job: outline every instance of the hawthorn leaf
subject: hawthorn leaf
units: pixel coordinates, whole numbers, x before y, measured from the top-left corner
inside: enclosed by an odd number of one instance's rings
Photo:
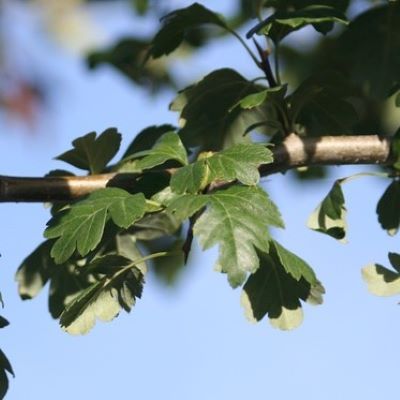
[[[279,86],[262,90],[262,91],[247,95],[235,104],[232,108],[239,106],[243,109],[251,109],[259,106],[268,101],[277,102],[282,103],[285,95],[287,91],[287,85]]]
[[[268,102],[254,108],[245,110],[235,106],[240,100],[248,95],[258,92],[265,88],[246,79],[236,71],[228,68],[223,68],[212,72],[197,83],[182,90],[171,104],[170,109],[180,113],[181,127],[180,136],[184,144],[189,147],[200,147],[200,150],[220,150],[234,143],[246,142],[250,140],[244,135],[248,127],[262,121],[269,120],[273,121],[278,119],[274,105]]]
[[[400,107],[400,90],[395,97],[395,105],[396,107]]]
[[[136,298],[141,296],[143,284],[143,274],[139,269],[133,266],[131,260],[122,256],[112,255],[107,255],[93,261],[87,268],[100,274],[105,274],[105,276],[82,291],[68,304],[60,317],[60,324],[68,333],[75,334],[85,334],[93,327],[97,319],[104,321],[109,321],[116,317],[122,308],[126,311],[129,312],[136,302]]]
[[[323,301],[321,296],[324,292],[322,285],[317,281],[312,285],[302,277],[298,281],[286,271],[274,246],[271,250],[270,254],[260,253],[260,268],[249,276],[243,288],[241,299],[242,306],[244,307],[246,317],[252,322],[258,322],[267,315],[272,326],[284,330],[294,329],[300,325],[303,319],[303,313],[301,305],[301,301],[307,301],[312,298],[311,304],[319,304]],[[315,301],[317,292],[319,295],[318,301]]]
[[[178,170],[173,176],[171,180],[171,189],[177,193],[185,193],[183,192],[195,193],[201,190],[213,181],[230,181],[237,180],[245,185],[253,186],[258,183],[260,176],[258,169],[259,165],[272,163],[273,160],[271,151],[261,144],[250,143],[248,144],[237,144],[227,149],[201,159],[193,163]]]
[[[354,19],[340,37],[337,50],[340,60],[347,67],[348,73],[352,80],[369,95],[379,99],[384,99],[388,98],[392,88],[400,81],[400,59],[398,55],[400,50],[400,10],[400,2],[386,2],[380,6],[371,8]]]
[[[309,25],[313,25],[316,30],[324,34],[330,31],[333,27],[333,23],[339,23],[347,25],[348,22],[344,14],[336,8],[324,5],[312,5],[293,11],[278,11],[263,21],[260,22],[247,33],[247,38],[251,37],[256,33],[260,35],[265,35],[272,39],[276,43],[280,42],[285,37],[289,34],[302,28]]]
[[[183,165],[188,165],[187,153],[178,135],[174,132],[168,132],[159,138],[152,149],[142,151],[132,154],[130,158],[144,157],[137,162],[137,167],[142,170],[149,169],[162,164],[169,160],[174,160]]]
[[[278,258],[280,263],[288,274],[289,274],[297,281],[303,278],[312,286],[317,284],[317,279],[315,274],[311,267],[303,260],[295,254],[286,249],[275,240],[271,240],[271,243]]]
[[[164,55],[167,55],[176,49],[183,41],[188,30],[189,30],[203,24],[209,24],[219,26],[219,27],[229,31],[229,29],[222,17],[203,6],[197,3],[195,3],[186,8],[176,10],[168,14],[161,19],[163,25],[154,38],[151,43],[149,53],[154,58],[158,58]]]
[[[4,398],[8,390],[9,386],[9,381],[8,377],[7,372],[11,374],[14,378],[14,372],[10,363],[7,357],[1,349],[0,350],[0,399]]]
[[[41,244],[27,257],[23,260],[16,273],[16,280],[18,283],[18,289],[20,297],[24,300],[36,297],[49,280],[54,269],[58,267],[50,255],[51,248],[54,241],[48,240]]]
[[[389,269],[379,264],[370,264],[362,269],[362,276],[368,286],[368,290],[372,293],[379,296],[390,296],[400,294],[400,255],[396,253],[389,253],[389,259],[395,271]]]
[[[56,157],[56,159],[64,161],[78,168],[90,171],[91,174],[96,174],[102,172],[108,163],[115,155],[119,150],[121,139],[121,135],[116,128],[110,128],[101,133],[96,139],[96,133],[92,132],[82,137],[75,139],[72,143],[74,148]]]
[[[215,267],[219,272],[227,273],[229,282],[233,288],[243,283],[248,273],[256,271],[260,265],[256,249],[268,252],[270,236],[267,227],[270,225],[283,227],[283,223],[278,209],[263,190],[257,187],[247,187],[235,185],[225,190],[221,190],[207,196],[209,200],[207,208],[194,225],[193,231],[194,235],[199,241],[203,249],[207,249],[219,244],[219,256]]]
[[[179,230],[180,226],[180,221],[173,215],[169,212],[162,211],[145,215],[143,218],[136,222],[133,228],[133,232],[135,236],[138,240],[153,240],[165,236],[173,235]]]
[[[387,231],[390,236],[394,236],[397,232],[399,228],[400,222],[400,182],[394,179],[389,185],[378,202],[376,210],[378,216],[378,220],[382,228]]]
[[[184,194],[179,196],[178,196],[168,203],[167,211],[173,214],[178,220],[183,221],[191,216],[206,205],[209,199],[208,195]]]
[[[320,204],[310,216],[307,224],[310,229],[326,234],[343,242],[346,242],[346,228],[347,230],[345,201],[340,181],[339,180],[334,183],[332,188]]]
[[[132,195],[122,189],[116,188],[105,188],[92,193],[85,199],[74,204],[68,209],[60,212],[48,222],[48,227],[44,232],[45,237],[51,239],[58,238],[51,249],[51,255],[57,264],[63,263],[77,250],[80,255],[84,256],[96,248],[102,238],[106,222],[111,218],[114,223],[121,228],[127,228],[142,217],[146,210],[146,203],[144,195],[140,193]]]

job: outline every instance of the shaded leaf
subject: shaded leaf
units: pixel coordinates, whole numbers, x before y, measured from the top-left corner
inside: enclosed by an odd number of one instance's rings
[[[328,235],[338,240],[345,241],[346,231],[347,226],[346,221],[346,213],[345,202],[341,186],[340,181],[336,181],[327,195],[321,203],[310,216],[307,224],[309,228]]]
[[[252,37],[255,33],[265,35],[271,38],[276,43],[277,43],[290,33],[309,25],[313,25],[317,31],[325,34],[333,28],[333,23],[337,23],[348,24],[347,20],[344,14],[337,9],[333,7],[321,5],[312,5],[293,11],[278,11],[263,21],[259,23],[246,34],[248,38]]]
[[[265,89],[259,92],[248,95],[240,100],[239,102],[234,105],[234,107],[239,106],[244,109],[251,109],[259,106],[268,101],[272,101],[274,103],[279,102],[277,103],[282,103],[287,90],[287,85],[282,85],[284,86],[279,86],[272,88]]]
[[[317,280],[312,286],[303,277],[298,280],[294,279],[292,275],[286,272],[279,256],[276,251],[276,247],[271,247],[270,254],[260,254],[260,266],[258,270],[249,276],[243,288],[241,302],[245,310],[245,314],[248,319],[253,322],[260,321],[267,314],[272,326],[285,330],[293,329],[299,326],[303,319],[303,313],[300,300],[307,301],[311,298],[311,304],[318,304],[323,301],[321,296],[324,292],[323,288]],[[318,301],[314,300],[318,297]]]
[[[94,325],[97,319],[104,321],[109,321],[116,317],[119,313],[121,308],[129,312],[136,302],[136,298],[141,296],[143,281],[143,274],[135,267],[131,267],[132,261],[124,257],[109,255],[100,258],[94,261],[88,268],[101,274],[106,274],[103,278],[81,291],[67,306],[60,317],[60,324],[68,333],[75,334],[83,334],[88,332]]]
[[[208,157],[203,158],[194,163],[179,169],[171,178],[171,189],[179,194],[184,192],[195,193],[204,188],[213,181],[230,181],[237,180],[246,185],[254,185],[258,183],[260,177],[258,167],[263,164],[267,164],[272,162],[272,152],[263,145],[251,143],[252,144],[238,144]]]
[[[142,219],[135,223],[133,228],[133,232],[135,236],[138,240],[153,240],[163,236],[171,235],[177,232],[180,227],[180,220],[168,212],[158,212],[154,213],[145,215]]]
[[[85,199],[76,203],[66,210],[59,213],[48,222],[48,226],[44,234],[46,238],[58,238],[51,249],[51,255],[57,264],[64,262],[74,253],[75,249],[83,256],[94,250],[101,240],[107,220],[111,218],[116,225],[123,228],[127,228],[142,217],[146,210],[146,206],[145,197],[141,193],[133,195],[119,188],[109,188],[96,191],[91,194]]]
[[[58,267],[50,255],[51,248],[53,244],[53,241],[47,240],[41,244],[27,257],[23,260],[16,273],[16,280],[18,283],[18,289],[20,297],[24,300],[34,298],[41,290],[45,286],[51,275],[53,270]]]
[[[393,267],[396,271],[391,270],[379,264],[370,264],[362,269],[362,275],[368,286],[368,290],[372,293],[379,296],[390,296],[400,294],[400,255],[396,253],[389,253],[389,259]]]
[[[179,196],[178,196],[168,203],[167,211],[172,213],[178,220],[183,221],[191,216],[206,205],[209,199],[206,195],[184,194]]]
[[[4,398],[8,390],[9,386],[9,380],[7,374],[7,372],[14,376],[14,373],[11,365],[8,359],[2,350],[0,348],[0,399]]]
[[[216,264],[216,269],[221,272],[227,273],[230,284],[235,287],[243,283],[246,277],[247,273],[256,271],[259,266],[259,260],[255,249],[267,252],[269,248],[269,235],[267,227],[270,225],[283,227],[283,223],[277,208],[264,191],[257,187],[250,187],[234,186],[225,190],[221,190],[207,196],[209,200],[207,208],[194,225],[193,232],[198,239],[203,249],[207,249],[219,244],[219,257]]]
[[[119,149],[121,140],[121,134],[114,128],[110,128],[106,130],[96,138],[96,133],[92,132],[82,137],[75,139],[72,143],[74,148],[56,157],[56,159],[64,161],[78,168],[87,170],[94,174],[102,172],[107,164],[115,155]]]
[[[258,92],[265,88],[249,81],[232,69],[224,68],[212,72],[196,84],[189,87],[180,92],[170,106],[171,110],[179,112],[182,125],[180,136],[184,144],[189,147],[200,146],[200,150],[219,150],[233,144],[249,141],[244,135],[248,127],[262,121],[269,120],[273,121],[277,119],[275,106],[269,102],[253,108],[245,110],[234,106],[242,99],[248,95]]]
[[[388,234],[392,236],[396,234],[399,228],[400,222],[400,182],[394,179],[387,188],[378,202],[376,211],[378,216],[378,220],[382,228],[388,232]]]
[[[188,163],[186,150],[180,140],[178,135],[174,132],[169,132],[161,136],[154,145],[152,149],[142,151],[132,154],[130,158],[144,157],[137,162],[137,167],[142,170],[148,169],[164,163],[169,160],[174,160],[183,165],[187,165]]]
[[[154,59],[170,53],[176,49],[181,44],[185,37],[185,33],[190,29],[203,24],[210,24],[218,26],[224,29],[228,29],[227,25],[220,16],[197,3],[195,3],[188,7],[173,11],[162,18],[161,21],[163,25],[152,41],[149,52]]]
[[[0,329],[5,327],[9,325],[9,321],[5,318],[1,316],[0,317]]]

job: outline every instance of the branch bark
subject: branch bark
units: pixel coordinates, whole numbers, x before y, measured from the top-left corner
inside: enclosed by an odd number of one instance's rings
[[[373,164],[388,165],[392,162],[391,145],[391,138],[374,135],[340,136],[329,136],[310,138],[302,138],[292,133],[283,142],[272,149],[274,156],[274,163],[260,166],[260,174],[264,176],[303,166],[328,165]],[[118,187],[126,189],[133,189],[138,174],[108,173],[104,174],[78,177],[74,176],[34,178],[30,177],[20,177],[0,176],[0,202],[52,202],[73,200],[99,189],[107,187]],[[172,175],[176,169],[170,169],[163,171],[167,174]]]

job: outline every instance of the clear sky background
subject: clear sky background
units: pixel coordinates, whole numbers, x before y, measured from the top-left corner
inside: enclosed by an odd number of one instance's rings
[[[47,311],[47,288],[36,300],[23,302],[18,297],[14,274],[21,261],[40,243],[49,212],[40,204],[0,204],[0,287],[6,305],[2,313],[12,324],[1,331],[1,347],[8,356],[16,372],[16,378],[11,380],[8,400],[133,399],[149,400],[292,399],[398,399],[399,350],[396,344],[400,327],[400,309],[395,298],[378,298],[368,293],[360,274],[361,267],[370,262],[377,261],[387,265],[387,251],[400,251],[398,237],[390,238],[379,227],[375,213],[376,203],[388,182],[377,178],[364,178],[345,185],[349,227],[348,244],[344,245],[307,229],[305,223],[310,213],[329,190],[335,177],[342,177],[368,168],[353,168],[336,168],[330,177],[316,183],[300,185],[288,176],[272,176],[264,181],[265,186],[280,207],[288,229],[274,233],[283,244],[309,262],[326,288],[325,303],[320,307],[304,306],[305,319],[301,327],[293,331],[283,332],[272,328],[266,319],[255,325],[247,323],[240,305],[240,289],[231,290],[225,276],[212,271],[217,250],[207,252],[195,251],[187,268],[176,287],[170,289],[163,286],[149,274],[142,298],[130,314],[123,313],[111,323],[98,323],[87,336],[71,336],[62,331]],[[173,95],[170,91],[153,98],[110,68],[101,68],[93,72],[87,70],[81,58],[74,56],[45,37],[25,14],[13,9],[13,29],[21,44],[21,57],[33,57],[48,67],[48,84],[52,86],[51,108],[36,134],[28,135],[25,127],[0,121],[0,174],[42,176],[51,169],[62,168],[62,163],[51,159],[68,148],[73,139],[93,130],[100,131],[115,125],[124,135],[125,148],[137,132],[149,125],[176,121],[176,116],[166,108]],[[213,68],[232,67],[251,78],[256,74],[242,49],[233,40],[225,39],[192,59],[181,62],[177,70],[184,80],[199,78]],[[138,28],[137,23],[122,6],[112,14],[97,11],[97,18],[106,21],[106,32],[115,38]],[[202,3],[220,12],[229,9],[229,1]],[[189,1],[175,1],[177,5],[190,5]]]

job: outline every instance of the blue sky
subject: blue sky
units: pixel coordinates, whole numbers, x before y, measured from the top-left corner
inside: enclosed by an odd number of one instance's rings
[[[0,286],[5,302],[3,314],[12,324],[1,332],[1,346],[9,357],[16,371],[7,399],[12,400],[38,399],[47,400],[128,398],[178,400],[250,399],[267,398],[324,400],[361,398],[365,400],[380,398],[394,399],[398,389],[398,352],[395,345],[400,325],[400,310],[396,298],[377,298],[368,293],[360,273],[361,267],[374,260],[386,264],[387,251],[398,251],[398,237],[390,238],[379,228],[375,213],[376,203],[387,182],[377,178],[363,178],[347,184],[345,190],[349,222],[349,243],[344,245],[307,229],[305,223],[310,213],[330,188],[335,177],[342,177],[368,168],[335,168],[331,177],[314,184],[300,186],[288,176],[273,175],[264,181],[265,187],[280,207],[288,229],[276,232],[276,237],[287,247],[301,256],[313,266],[327,291],[324,304],[319,307],[305,306],[305,319],[301,327],[291,332],[282,332],[271,327],[266,319],[254,326],[245,319],[240,304],[240,290],[231,290],[225,276],[213,271],[216,249],[204,253],[197,249],[176,289],[166,289],[149,274],[143,296],[131,314],[122,314],[111,323],[100,323],[86,336],[68,336],[47,313],[47,289],[35,300],[22,302],[18,297],[14,274],[22,259],[40,243],[49,212],[40,204],[0,204]],[[54,92],[50,114],[37,135],[28,136],[16,125],[2,125],[0,135],[0,174],[41,176],[49,170],[64,166],[51,158],[69,148],[71,140],[90,131],[115,126],[123,133],[125,147],[137,132],[148,125],[167,122],[176,123],[176,116],[166,110],[172,92],[153,98],[108,67],[88,72],[82,62],[50,42],[37,42],[28,23],[19,33],[32,48],[32,53],[40,55],[53,69]],[[216,43],[207,57],[202,53],[193,60],[185,60],[179,67],[186,79],[200,77],[212,68],[230,66],[251,77],[256,73],[247,63],[245,54],[235,42],[225,39],[221,51]],[[123,22],[110,18],[109,29],[116,35],[131,27],[125,13]],[[222,11],[228,2],[224,1],[214,8]],[[211,7],[214,2],[203,2]]]

